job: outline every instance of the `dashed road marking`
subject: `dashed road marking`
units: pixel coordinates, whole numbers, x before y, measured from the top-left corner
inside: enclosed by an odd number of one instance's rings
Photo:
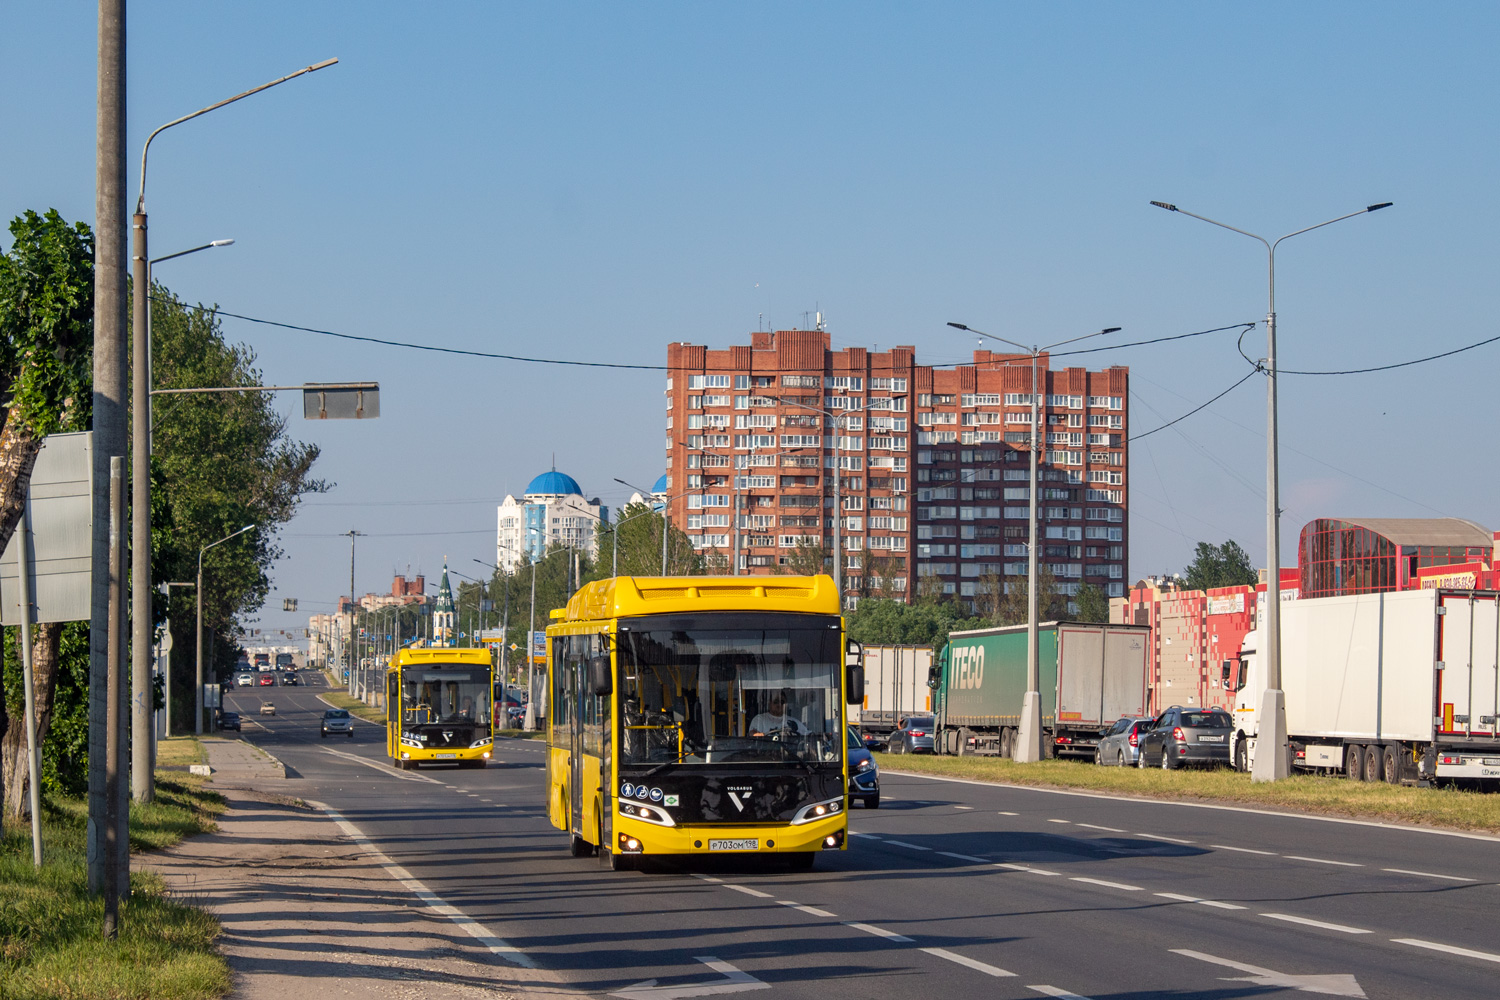
[[[1148,839],[1158,840],[1181,844],[1190,844],[1195,843],[1191,840],[1149,833],[1141,833],[1138,836]]]
[[[931,851],[931,848],[895,840],[887,840],[886,843],[895,846],[902,847],[919,851]]]
[[[814,916],[829,918],[837,916],[829,911],[810,906],[799,904],[794,901],[784,900],[776,901],[780,904]]]
[[[991,863],[987,859],[974,856],[951,852],[936,852],[940,855],[960,860],[983,864]]]
[[[1067,825],[1071,822],[1064,819],[1050,818],[1046,821],[1050,823],[1063,824]]]
[[[912,943],[914,939],[876,926],[860,922],[846,921],[845,925],[860,931],[896,942],[903,943]]]
[[[1382,871],[1393,873],[1461,882],[1472,882],[1476,879],[1419,871],[1390,868],[1386,868]]]
[[[1500,963],[1500,955],[1449,945],[1417,939],[1405,938],[1407,939],[1391,939],[1393,943],[1397,943],[1485,961]]]
[[[1070,880],[1111,888],[1119,889],[1129,891],[1142,891],[1143,887],[1097,879],[1086,877],[1070,877]]]
[[[1020,815],[1015,812],[1003,811],[998,811],[998,815],[1014,817]]]
[[[1277,852],[1225,845],[1211,844],[1209,847],[1216,850],[1222,850],[1256,855],[1271,856],[1275,856]]]
[[[1347,867],[1363,867],[1362,864],[1350,862],[1333,860],[1291,855],[1284,855],[1285,859],[1314,863]]]
[[[864,832],[850,831],[850,836],[859,837],[877,841],[885,839],[873,834]]]
[[[728,883],[724,883],[726,888],[741,892],[748,895],[761,898],[771,898],[771,894],[764,892],[745,886]]]
[[[1012,977],[1016,974],[992,965],[940,948],[924,948],[920,950],[926,953],[984,973],[994,977]]]
[[[956,805],[954,808],[958,810],[973,810],[975,807],[964,805]]]
[[[1028,985],[1027,988],[1058,1000],[1088,1000],[1088,998],[1048,985]]]
[[[1261,913],[1259,916],[1349,934],[1370,934],[1369,930],[1355,927],[1286,914],[1276,913]]]
[[[1060,873],[1019,864],[1011,863],[993,863],[995,867],[1003,868],[1028,873],[1047,876],[1055,876],[1060,875]]]
[[[1077,823],[1077,825],[1083,828],[1116,833],[1125,833],[1126,831],[1122,829],[1085,823]]]
[[[1204,899],[1181,894],[1165,892],[1158,892],[1153,895],[1165,898],[1223,909],[1234,910],[1243,910],[1247,908],[1240,905],[1214,900]]]

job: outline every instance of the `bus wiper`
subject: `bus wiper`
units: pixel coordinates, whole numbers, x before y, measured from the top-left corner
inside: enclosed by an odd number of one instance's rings
[[[658,764],[645,772],[644,777],[650,777],[671,766],[682,763],[686,758],[708,748],[696,748],[691,746],[686,748],[672,759]]]

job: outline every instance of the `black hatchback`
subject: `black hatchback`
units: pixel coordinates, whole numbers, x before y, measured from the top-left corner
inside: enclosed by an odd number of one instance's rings
[[[1227,712],[1218,708],[1207,709],[1173,706],[1159,716],[1152,727],[1139,736],[1140,748],[1136,766],[1169,769],[1189,764],[1212,766],[1229,764],[1233,723]]]

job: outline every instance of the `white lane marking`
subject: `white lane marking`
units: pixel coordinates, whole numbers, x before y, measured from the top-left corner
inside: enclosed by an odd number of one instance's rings
[[[354,754],[325,747],[322,752],[340,757],[375,769],[388,776],[402,780],[415,781],[443,785],[441,781],[414,773],[392,770],[389,766]]]
[[[859,837],[879,841],[885,839],[873,834],[862,832],[850,831],[850,836]]]
[[[975,807],[964,805],[956,805],[954,809],[961,810],[973,810]]]
[[[1015,812],[1004,811],[1000,811],[996,814],[1001,815],[1014,817],[1020,815]]]
[[[1285,859],[1315,863],[1348,867],[1363,867],[1362,864],[1343,861],[1332,860],[1315,858],[1303,856],[1285,855]]]
[[[1013,863],[993,863],[995,867],[1003,868],[1028,873],[1049,876],[1058,876],[1060,873]]]
[[[1017,974],[941,948],[922,948],[921,951],[995,977],[1012,977]]]
[[[1052,823],[1069,825],[1071,822],[1064,819],[1050,818],[1046,822]]]
[[[784,900],[777,900],[778,903],[811,915],[821,917],[832,918],[836,915],[828,911],[810,906],[799,904],[794,901]]]
[[[1370,930],[1286,914],[1276,913],[1261,913],[1259,916],[1349,934],[1370,934]]]
[[[1245,977],[1226,977],[1224,981],[1246,981],[1257,985],[1286,988],[1307,992],[1349,997],[1364,998],[1365,994],[1352,974],[1326,974],[1296,975],[1279,972],[1187,949],[1170,949],[1173,953],[1252,974]]]
[[[940,855],[960,860],[983,864],[989,864],[988,859],[952,852],[936,852]]]
[[[1247,907],[1215,900],[1209,900],[1180,894],[1164,892],[1158,892],[1153,895],[1165,898],[1223,909],[1236,910],[1243,910]]]
[[[903,943],[911,943],[914,939],[876,926],[859,922],[845,921],[845,925],[858,930],[893,941]]]
[[[1225,845],[1211,844],[1209,847],[1216,850],[1220,850],[1257,855],[1268,856],[1276,856],[1276,852]]]
[[[771,898],[771,894],[764,892],[745,886],[728,883],[724,883],[725,887],[751,896],[763,898]]]
[[[1028,985],[1027,988],[1034,991],[1050,997],[1058,998],[1058,1000],[1088,1000],[1088,998],[1048,985]]]
[[[1171,842],[1181,844],[1193,844],[1192,840],[1148,833],[1142,833],[1138,835],[1144,838]]]
[[[525,953],[488,932],[481,924],[447,903],[410,874],[405,868],[393,862],[368,838],[356,827],[335,810],[323,803],[308,800],[309,804],[324,811],[339,826],[342,831],[371,854],[382,868],[436,913],[445,916],[499,957],[526,968],[536,968],[536,963]]]
[[[1126,795],[1028,786],[1004,782],[954,778],[891,769],[884,773],[927,780],[1017,791],[1100,799],[1142,805],[1196,808],[1311,821],[1343,824],[1500,843],[1500,836],[1403,824],[1261,809],[1212,803],[1149,799]],[[1003,811],[1000,815],[1017,815]]]
[[[1126,833],[1123,829],[1085,823],[1076,823],[1079,827],[1102,831],[1120,833]]]
[[[1143,887],[1085,877],[1070,877],[1070,880],[1106,887],[1130,891],[1142,891]]]
[[[895,840],[886,840],[889,845],[907,848],[919,851],[928,851],[932,850],[931,848]]]
[[[692,873],[693,878],[694,877],[710,883],[722,884],[723,880],[719,878],[697,873]]]
[[[1405,938],[1407,939],[1390,939],[1395,943],[1407,945],[1485,961],[1500,963],[1500,955],[1417,939]]]
[[[1393,873],[1461,882],[1472,882],[1476,879],[1419,871],[1390,868],[1386,868],[1382,871]]]
[[[770,988],[771,984],[765,983],[731,965],[712,956],[695,956],[695,960],[706,965],[724,977],[722,981],[671,987],[658,987],[655,979],[641,982],[609,995],[629,1000],[680,1000],[691,997],[729,994]]]

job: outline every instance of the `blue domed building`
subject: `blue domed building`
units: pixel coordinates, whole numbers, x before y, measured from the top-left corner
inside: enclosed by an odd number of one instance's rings
[[[520,500],[508,494],[498,509],[496,564],[508,573],[513,572],[525,554],[533,561],[539,560],[549,549],[561,547],[581,550],[592,556],[597,554],[597,526],[609,522],[609,510],[596,499],[586,499],[577,480],[554,468],[531,479]]]

